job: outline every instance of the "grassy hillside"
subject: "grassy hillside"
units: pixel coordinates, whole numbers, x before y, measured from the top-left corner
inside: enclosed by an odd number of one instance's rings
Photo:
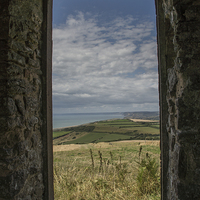
[[[160,200],[160,187],[159,172],[160,156],[159,141],[120,141],[120,142],[89,144],[84,144],[80,145],[76,144],[54,146],[54,183],[55,199],[60,200],[105,200],[109,200],[113,199],[118,200],[126,199],[127,200],[131,199],[140,200]]]
[[[56,145],[65,144],[84,144],[89,143],[108,142],[124,140],[159,140],[159,123],[155,121],[147,122],[134,122],[128,119],[120,119],[116,120],[109,120],[92,123],[75,127],[64,128],[64,129],[53,132],[54,141],[52,142]]]

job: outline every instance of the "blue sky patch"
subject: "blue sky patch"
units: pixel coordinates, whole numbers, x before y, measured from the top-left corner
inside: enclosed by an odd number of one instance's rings
[[[66,0],[55,0],[53,10],[53,105],[54,113],[57,114],[77,112],[81,113],[102,112],[146,111],[158,111],[158,84],[157,61],[157,53],[154,0]]]

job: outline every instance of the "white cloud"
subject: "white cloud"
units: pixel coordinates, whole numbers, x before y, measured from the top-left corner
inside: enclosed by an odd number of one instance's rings
[[[69,16],[65,25],[58,27],[53,30],[53,38],[54,42],[53,55],[53,86],[54,110],[57,114],[58,112],[115,111],[126,111],[131,109],[136,110],[141,107],[144,110],[154,110],[158,108],[158,100],[157,71],[156,42],[152,34],[154,27],[153,23],[149,22],[140,22],[129,16],[125,18],[118,18],[100,26],[97,19],[97,16],[93,16],[79,12],[76,16]]]

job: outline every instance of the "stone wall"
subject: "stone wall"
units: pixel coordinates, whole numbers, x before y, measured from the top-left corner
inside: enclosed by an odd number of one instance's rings
[[[200,0],[162,0],[157,2],[157,10],[159,54],[160,93],[161,119],[161,146],[162,154],[161,158],[162,162],[162,199],[200,199],[200,140]]]
[[[11,199],[16,200],[53,199],[52,152],[51,79],[51,10],[52,0],[1,0],[0,7],[0,99],[1,106],[0,116],[0,200]],[[200,0],[156,0],[158,39],[159,79],[160,103],[161,131],[161,167],[162,199],[179,199],[183,200],[194,199],[200,199],[200,119],[200,4]]]
[[[43,41],[45,37],[45,13],[43,16],[43,0],[33,0],[29,1],[19,0],[1,0],[0,7],[0,45],[1,49],[0,56],[0,101],[1,105],[0,114],[0,125],[1,129],[0,134],[0,199],[24,199],[29,200],[40,199],[44,199],[46,183],[44,179],[46,169],[43,168],[47,165],[44,157],[46,150],[44,139],[46,123],[44,109],[46,99],[42,97],[46,95],[46,74],[44,58],[45,54],[45,42]]]

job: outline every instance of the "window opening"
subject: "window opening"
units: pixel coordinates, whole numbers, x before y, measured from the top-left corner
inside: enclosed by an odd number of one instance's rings
[[[158,170],[150,180],[154,182],[152,189],[143,170],[145,166],[150,166],[151,171],[159,165],[159,136],[158,109],[158,80],[157,65],[155,15],[154,1],[139,0],[134,2],[130,1],[95,1],[88,0],[82,1],[76,0],[72,1],[54,1],[53,36],[53,102],[54,172],[55,199],[72,198],[119,198],[121,194],[125,199],[131,199],[135,195],[143,195],[149,191],[159,196],[159,183],[155,181],[159,174]],[[130,119],[140,119],[139,121]]]

